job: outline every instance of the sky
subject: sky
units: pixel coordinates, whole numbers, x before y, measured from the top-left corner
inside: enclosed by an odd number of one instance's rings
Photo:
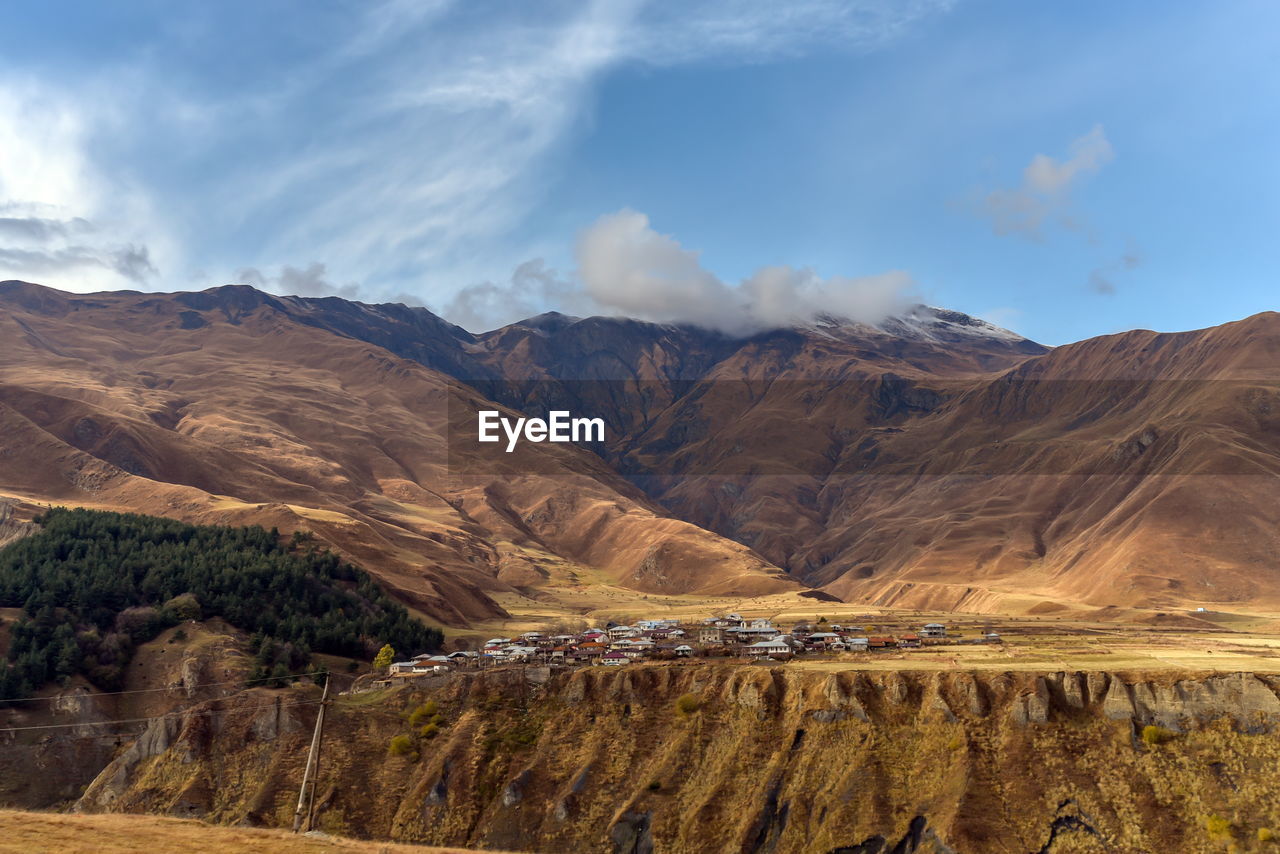
[[[1267,0],[1029,3],[1018,0],[614,0],[522,3],[473,0],[18,2],[0,4],[0,276],[69,290],[175,291],[241,282],[277,292],[423,305],[475,331],[550,309],[688,322],[742,334],[829,314],[872,322],[918,301],[971,313],[1050,345],[1135,328],[1190,330],[1280,308],[1280,40],[1280,6]]]

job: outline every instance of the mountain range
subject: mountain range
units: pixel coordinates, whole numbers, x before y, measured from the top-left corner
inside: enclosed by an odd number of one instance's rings
[[[690,326],[549,313],[476,335],[419,308],[273,295],[235,284],[199,292],[71,294],[12,280],[0,284],[0,495],[27,502],[125,509],[188,520],[309,530],[371,572],[401,600],[432,620],[458,626],[504,616],[498,593],[537,596],[549,579],[659,593],[754,595],[816,588],[848,601],[951,610],[1045,612],[1074,609],[1274,606],[1280,602],[1280,315],[1267,313],[1193,333],[1131,331],[1050,349],[962,313],[921,306],[873,325],[833,317],[740,339]],[[596,447],[524,443],[512,454],[483,454],[466,440],[464,414],[501,407],[535,416],[557,407],[607,421],[606,441]]]

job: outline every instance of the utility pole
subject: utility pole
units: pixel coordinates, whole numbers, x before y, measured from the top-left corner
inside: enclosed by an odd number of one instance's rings
[[[315,782],[313,778],[317,769],[328,692],[331,679],[327,674],[305,768],[292,828],[293,832],[298,833],[302,828],[305,819],[307,830],[310,830],[314,798]],[[310,798],[308,795],[310,785]]]

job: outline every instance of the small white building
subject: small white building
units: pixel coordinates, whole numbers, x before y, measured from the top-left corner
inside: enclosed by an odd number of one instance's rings
[[[760,626],[755,626],[731,628],[725,630],[727,637],[736,639],[740,643],[744,643],[773,638],[781,634],[779,630],[770,624]]]
[[[789,642],[779,638],[759,641],[746,646],[743,651],[746,655],[753,656],[790,655],[794,652]]]
[[[936,623],[929,623],[924,625],[918,633],[921,638],[928,639],[941,639],[946,637],[946,628],[944,624]]]

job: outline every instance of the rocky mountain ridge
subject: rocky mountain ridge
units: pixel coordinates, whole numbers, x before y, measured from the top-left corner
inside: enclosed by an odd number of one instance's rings
[[[923,307],[878,327],[830,321],[737,339],[693,327],[549,314],[476,335],[421,309],[265,294],[242,285],[178,294],[65,294],[22,282],[0,284],[0,326],[5,330],[0,410],[9,442],[0,451],[0,491],[24,499],[135,509],[197,521],[249,519],[289,530],[306,526],[366,565],[408,603],[455,626],[502,615],[493,596],[602,571],[610,581],[652,592],[761,593],[814,585],[847,600],[950,610],[1232,607],[1280,604],[1280,376],[1280,315],[1266,314],[1211,329],[1164,334],[1138,330],[1049,349],[958,313]],[[535,416],[557,407],[606,420],[609,440],[594,452],[544,445],[475,469],[446,416],[498,404]]]

